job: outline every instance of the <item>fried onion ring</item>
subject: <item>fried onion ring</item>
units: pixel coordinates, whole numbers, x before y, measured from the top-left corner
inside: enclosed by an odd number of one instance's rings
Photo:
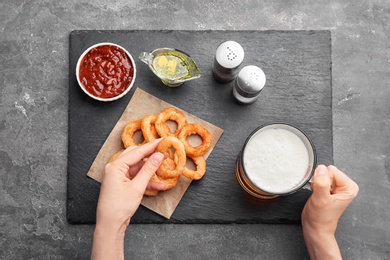
[[[165,187],[164,191],[174,188],[179,180],[180,176],[179,176],[172,178],[162,178],[156,174],[154,174],[150,180],[151,182],[155,182],[165,184],[166,187]],[[173,160],[169,158],[166,159],[168,160],[164,160],[163,163],[167,168],[172,170],[175,168],[175,164]],[[157,196],[159,191],[147,189],[144,194],[144,195],[149,196]]]
[[[168,107],[163,110],[158,114],[155,122],[155,126],[158,133],[161,137],[172,136],[177,136],[177,135],[182,128],[186,125],[186,118],[184,114],[179,110],[173,107]],[[169,127],[166,122],[169,120],[177,122],[177,126],[176,131],[172,133],[170,128]]]
[[[125,149],[121,149],[121,150],[112,155],[110,159],[109,158],[108,163],[110,163],[114,161]]]
[[[160,152],[164,154],[172,147],[176,150],[174,154],[177,158],[175,158],[175,167],[172,169],[168,166],[166,161],[172,160],[170,157],[166,158],[157,170],[156,173],[158,175],[162,178],[168,178],[166,179],[177,177],[181,174],[184,169],[186,161],[186,156],[184,146],[177,137],[169,136],[163,138],[159,143],[156,149],[156,151]]]
[[[151,114],[147,115],[142,119],[141,125],[141,128],[143,135],[145,139],[145,142],[149,142],[154,140],[158,138],[158,134],[155,127],[155,121],[157,117],[155,115]]]
[[[136,144],[134,139],[133,137],[135,132],[140,131],[141,131],[141,125],[142,119],[141,119],[134,121],[130,122],[125,126],[121,136],[124,147],[127,148],[130,146],[138,146],[142,144],[143,143],[138,143]]]
[[[159,177],[157,174],[154,174],[151,179],[150,181],[164,184],[166,185],[166,189],[165,187],[164,191],[169,190],[175,187],[177,184],[180,177],[181,176],[179,176],[172,178],[167,178],[167,179]],[[144,195],[149,196],[157,196],[159,191],[156,190],[146,189]]]
[[[178,182],[180,175],[176,177],[172,178],[161,178],[156,174],[152,176],[151,181],[154,182],[161,183],[166,185],[165,191],[174,188]]]
[[[154,190],[146,189],[144,193],[145,196],[150,196],[148,197],[157,196],[159,192],[158,190]]]
[[[207,129],[202,126],[198,124],[186,124],[180,131],[178,135],[179,140],[184,144],[186,154],[189,156],[196,157],[204,155],[211,147],[212,137],[210,133]],[[202,144],[200,145],[195,147],[188,143],[187,138],[189,136],[194,134],[198,134],[202,139]]]
[[[138,120],[129,122],[124,128],[121,136],[124,147],[134,146],[138,146],[156,139],[162,136],[162,139],[157,146],[156,151],[164,154],[165,158],[156,172],[151,178],[149,182],[160,183],[165,185],[164,191],[169,190],[175,187],[179,181],[181,174],[191,180],[198,180],[202,178],[206,172],[206,162],[203,156],[211,147],[212,137],[209,131],[199,124],[187,124],[186,118],[183,112],[173,107],[164,108],[158,115],[149,114]],[[160,190],[154,190],[153,183],[149,189],[145,189],[144,196],[157,196]],[[196,146],[188,137],[192,135],[198,135],[202,140],[201,145]],[[109,158],[109,163],[114,161],[125,149],[122,149]],[[191,160],[195,166],[195,169],[186,165],[187,160]],[[143,139],[141,144],[139,140],[138,131],[142,133]],[[169,120],[176,123],[176,127],[171,128]],[[147,157],[142,160],[147,161]]]
[[[206,162],[203,156],[193,157],[188,156],[194,163],[196,167],[196,170],[192,170],[187,167],[186,166],[182,173],[185,177],[186,177],[192,180],[198,180],[202,178],[206,172]]]

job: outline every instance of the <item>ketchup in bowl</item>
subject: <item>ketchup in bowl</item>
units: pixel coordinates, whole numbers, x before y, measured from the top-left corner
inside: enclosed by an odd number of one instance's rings
[[[95,99],[103,101],[110,101],[115,100],[125,95],[131,88],[135,79],[136,70],[135,68],[135,64],[131,56],[125,49],[118,45],[110,43],[102,43],[89,47],[79,59],[76,71],[77,79],[82,89],[90,96]]]

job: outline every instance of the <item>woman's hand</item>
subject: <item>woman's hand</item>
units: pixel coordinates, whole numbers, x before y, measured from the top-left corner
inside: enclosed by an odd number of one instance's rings
[[[92,253],[92,259],[118,259],[123,258],[123,241],[126,229],[132,217],[140,205],[144,193],[147,188],[151,190],[164,190],[165,185],[149,181],[163,160],[164,155],[155,151],[160,139],[159,139],[143,145],[135,147],[130,147],[125,150],[112,162],[106,165],[104,169],[101,187],[97,209],[96,224]]]
[[[303,232],[309,253],[312,259],[341,259],[341,255],[335,237],[336,228],[340,217],[357,195],[359,190],[358,185],[340,170],[333,166],[329,166],[319,165],[315,171],[311,185],[313,192],[311,196],[306,203],[302,213],[302,220]]]

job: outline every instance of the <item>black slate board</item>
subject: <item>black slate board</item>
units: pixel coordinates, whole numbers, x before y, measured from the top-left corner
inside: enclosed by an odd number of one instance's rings
[[[236,158],[246,138],[257,126],[272,122],[289,122],[301,128],[312,138],[318,151],[318,164],[333,164],[331,63],[331,33],[327,31],[73,31],[70,35],[69,66],[69,126],[67,204],[67,219],[70,224],[87,224],[94,223],[100,184],[86,176],[92,162],[132,96],[135,88],[125,97],[115,102],[103,103],[92,100],[79,89],[75,76],[75,69],[77,60],[83,51],[93,44],[101,42],[112,42],[123,46],[133,55],[137,68],[137,77],[135,85],[153,95],[211,123],[224,129],[224,133],[209,157],[207,175],[200,181],[193,182],[182,199],[172,217],[168,220],[141,206],[133,218],[131,223],[299,223],[301,210],[310,194],[308,190],[301,190],[294,194],[268,202],[260,201],[247,196],[242,191],[235,179],[234,166]],[[211,69],[214,53],[218,45],[227,40],[234,40],[241,43],[245,51],[245,58],[242,66],[253,64],[262,68],[267,76],[267,83],[256,103],[249,105],[238,104],[233,98],[231,85],[218,83],[213,79]],[[138,54],[143,51],[150,51],[160,47],[173,47],[189,53],[197,63],[203,73],[201,78],[187,83],[177,88],[168,88],[161,83],[138,58]]]

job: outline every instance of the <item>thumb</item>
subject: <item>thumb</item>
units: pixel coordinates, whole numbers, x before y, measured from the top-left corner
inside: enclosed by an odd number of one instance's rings
[[[161,164],[164,158],[164,154],[157,152],[158,153],[153,153],[144,164],[140,171],[138,173],[133,179],[133,181],[137,182],[139,186],[143,189],[146,189],[148,183],[153,175],[159,167]]]
[[[316,168],[311,185],[313,192],[312,196],[325,198],[325,196],[329,196],[330,194],[331,181],[330,174],[327,169],[324,165],[320,165]]]

